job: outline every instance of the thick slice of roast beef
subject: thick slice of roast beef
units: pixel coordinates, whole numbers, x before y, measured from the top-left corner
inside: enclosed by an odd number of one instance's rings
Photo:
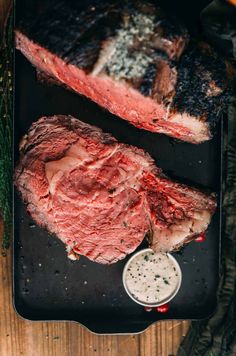
[[[94,1],[94,5],[84,7],[77,1],[60,1],[52,8],[42,14],[39,19],[16,31],[16,46],[33,64],[38,70],[64,84],[75,91],[84,95],[139,128],[159,133],[163,133],[188,142],[199,143],[211,138],[211,130],[217,120],[226,111],[228,94],[227,86],[232,74],[223,59],[219,58],[213,50],[204,45],[190,47],[182,54],[188,43],[188,34],[186,29],[174,20],[167,18],[161,9],[145,1]]]
[[[21,158],[15,172],[15,183],[27,205],[27,209],[35,221],[41,226],[56,234],[66,245],[70,258],[81,254],[96,262],[103,263],[114,263],[134,251],[146,235],[152,248],[159,251],[170,251],[180,247],[200,233],[206,230],[216,206],[216,200],[214,195],[208,195],[182,184],[172,182],[156,167],[152,158],[142,150],[125,144],[119,143],[109,134],[104,133],[99,129],[84,123],[70,116],[60,116],[44,117],[32,125],[27,135],[23,137],[20,146]]]

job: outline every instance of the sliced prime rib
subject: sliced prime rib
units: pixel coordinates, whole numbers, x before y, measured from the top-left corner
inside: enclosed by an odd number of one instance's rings
[[[216,200],[213,194],[209,195],[179,183],[173,182],[162,173],[161,169],[156,167],[152,158],[141,149],[117,142],[115,138],[95,127],[84,123],[70,116],[59,115],[50,117],[43,117],[33,124],[22,140],[20,146],[21,157],[15,172],[15,183],[22,196],[33,219],[41,226],[46,228],[52,233],[56,234],[65,244],[70,257],[74,259],[76,255],[84,255],[94,261],[101,263],[113,263],[123,258],[128,254],[135,250],[146,236],[153,250],[162,251],[170,251],[180,247],[200,233],[206,230],[216,207]]]
[[[229,93],[228,88],[233,76],[229,65],[208,46],[204,44],[188,46],[189,36],[186,28],[164,14],[160,8],[143,1],[92,1],[93,5],[83,6],[79,2],[71,1],[58,1],[56,5],[41,14],[39,18],[21,26],[16,31],[16,46],[38,70],[62,83],[71,89],[86,96],[116,115],[128,121],[136,127],[158,133],[163,133],[179,139],[193,143],[199,143],[212,138],[212,128],[226,110]]]

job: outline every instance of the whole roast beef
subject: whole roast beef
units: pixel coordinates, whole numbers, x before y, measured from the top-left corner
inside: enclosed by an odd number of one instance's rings
[[[32,63],[39,71],[79,93],[86,96],[105,108],[139,128],[158,133],[163,133],[179,139],[193,143],[198,143],[208,140],[212,137],[212,129],[218,120],[226,111],[229,93],[229,84],[233,76],[232,68],[207,45],[202,43],[188,46],[189,36],[186,28],[164,14],[160,8],[144,1],[129,0],[99,1],[89,1],[93,5],[86,6],[87,1],[59,0],[35,20],[35,14],[31,15],[31,20],[22,24],[16,32],[16,46]]]
[[[159,251],[170,251],[180,247],[200,233],[206,230],[216,206],[216,201],[214,195],[208,195],[182,184],[173,182],[163,174],[161,170],[155,166],[153,159],[141,149],[117,142],[110,134],[103,133],[100,129],[82,122],[70,116],[59,116],[43,117],[33,124],[22,140],[20,146],[20,160],[15,172],[15,183],[22,196],[33,219],[41,226],[46,228],[52,233],[56,234],[66,245],[69,257],[74,258],[78,255],[84,255],[91,260],[101,263],[113,263],[121,259],[136,249],[146,236],[153,249]]]

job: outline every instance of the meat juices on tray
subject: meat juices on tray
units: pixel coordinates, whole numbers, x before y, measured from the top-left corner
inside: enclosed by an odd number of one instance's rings
[[[212,138],[212,130],[218,120],[226,112],[229,93],[228,87],[233,75],[230,65],[222,59],[206,44],[188,45],[189,37],[186,28],[174,20],[167,17],[160,8],[145,2],[146,1],[95,1],[94,4],[86,7],[75,1],[59,1],[41,15],[36,22],[34,17],[31,24],[21,26],[16,32],[16,46],[44,76],[52,77],[69,88],[88,97],[114,114],[119,116],[139,128],[158,133],[162,133],[192,143],[200,143]]]
[[[144,151],[135,147],[117,142],[115,138],[100,129],[80,121],[70,116],[58,115],[50,117],[43,117],[33,124],[26,135],[22,139],[20,146],[20,159],[15,172],[15,184],[20,192],[30,214],[36,222],[58,236],[66,245],[69,257],[74,258],[79,255],[84,255],[93,261],[108,264],[116,262],[135,250],[146,236],[154,251],[171,251],[180,247],[185,243],[190,241],[197,235],[207,229],[216,207],[216,200],[214,194],[206,194],[188,186],[172,181],[162,173],[161,169],[155,166],[154,160]]]

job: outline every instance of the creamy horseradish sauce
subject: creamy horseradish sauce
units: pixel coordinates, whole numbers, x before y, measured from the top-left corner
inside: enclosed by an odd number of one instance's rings
[[[128,262],[125,268],[123,278],[124,283],[128,292],[136,301],[147,305],[150,304],[160,304],[169,301],[175,295],[179,288],[181,281],[181,271],[177,262],[171,255],[164,253],[155,253],[150,249],[145,249],[143,252],[139,253],[132,258]]]

